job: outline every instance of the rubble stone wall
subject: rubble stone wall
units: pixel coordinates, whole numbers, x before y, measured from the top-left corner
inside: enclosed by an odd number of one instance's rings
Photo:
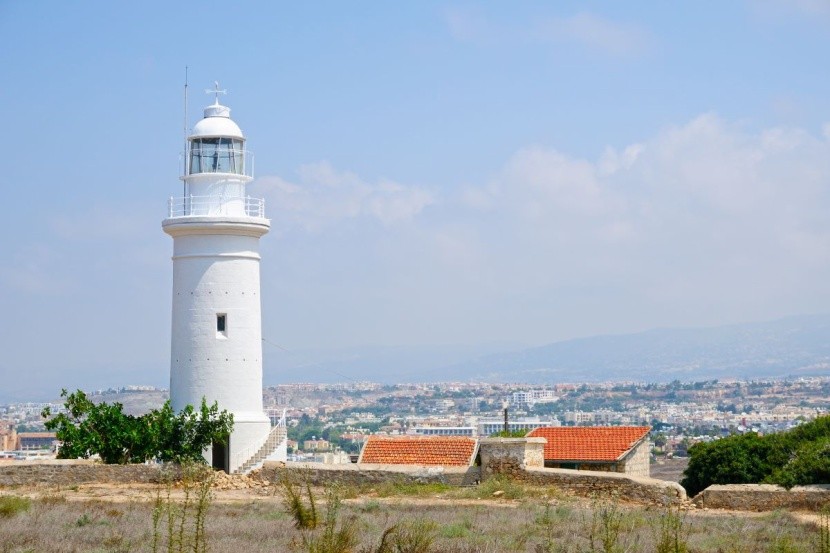
[[[643,477],[649,478],[650,474],[650,441],[646,439],[640,442],[628,456],[624,459],[623,468],[620,472],[623,472],[632,476]]]
[[[644,477],[639,477],[621,473],[548,468],[527,468],[510,476],[535,485],[554,486],[564,493],[582,497],[617,498],[640,503],[663,505],[669,503],[680,503],[687,499],[685,489],[677,483]]]
[[[530,467],[544,467],[544,447],[546,438],[533,438],[484,438],[480,439],[479,451],[482,469],[481,474],[484,479],[494,475],[501,474],[511,475]]]
[[[162,482],[165,478],[178,475],[178,469],[172,466],[136,464],[126,465],[108,465],[84,460],[56,460],[50,461],[16,462],[0,463],[0,486],[35,485],[69,486],[88,483],[153,483]]]
[[[830,504],[830,485],[798,486],[788,490],[776,485],[762,484],[734,484],[730,485],[711,485],[692,499],[695,505],[701,508],[738,510],[749,511],[772,511],[778,509],[807,510],[819,510],[823,507]]]
[[[287,470],[309,481],[314,485],[324,485],[334,483],[359,486],[393,482],[408,483],[441,483],[458,486],[476,484],[480,478],[479,467],[437,467],[367,464],[339,464],[266,462],[263,468],[251,476],[269,482],[279,481],[280,471]]]

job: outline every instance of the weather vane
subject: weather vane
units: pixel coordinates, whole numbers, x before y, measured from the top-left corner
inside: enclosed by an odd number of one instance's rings
[[[218,98],[220,94],[227,94],[227,89],[220,89],[218,81],[214,81],[214,89],[205,89],[205,93],[208,94],[215,93],[215,101],[218,105],[219,101]]]

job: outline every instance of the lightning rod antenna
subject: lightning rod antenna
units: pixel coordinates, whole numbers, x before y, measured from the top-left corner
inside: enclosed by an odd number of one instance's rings
[[[188,68],[186,65],[185,70],[184,95],[184,111],[183,132],[184,136],[183,163],[183,168],[184,176],[186,176],[188,172],[188,163],[189,163],[187,147],[188,125],[187,113],[188,103]],[[183,203],[186,196],[186,181],[183,180]]]

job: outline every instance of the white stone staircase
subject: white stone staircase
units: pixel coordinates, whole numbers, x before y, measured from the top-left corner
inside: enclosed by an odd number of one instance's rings
[[[236,468],[231,473],[238,474],[247,474],[263,465],[266,460],[280,460],[285,461],[287,456],[286,445],[287,447],[287,429],[285,415],[285,411],[283,411],[282,417],[275,426],[273,426],[261,446],[258,449],[252,448],[241,453],[241,458],[245,460]]]

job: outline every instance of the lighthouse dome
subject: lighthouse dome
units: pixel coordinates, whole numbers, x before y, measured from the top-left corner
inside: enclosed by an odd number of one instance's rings
[[[244,139],[242,132],[238,125],[229,117],[230,108],[216,103],[205,108],[204,113],[204,118],[195,124],[190,138],[207,137],[224,137]]]

